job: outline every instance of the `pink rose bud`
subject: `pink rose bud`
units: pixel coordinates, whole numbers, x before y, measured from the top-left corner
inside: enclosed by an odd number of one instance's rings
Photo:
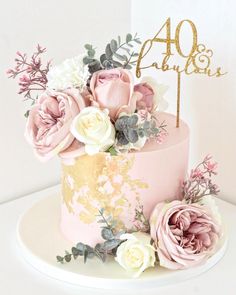
[[[133,80],[130,72],[127,70],[119,68],[98,71],[93,74],[90,84],[90,88],[92,92],[92,105],[97,106],[101,108],[108,108],[110,117],[114,120],[118,117],[121,112],[133,113],[136,108],[136,100],[141,96],[133,91],[132,80]]]
[[[137,101],[137,109],[145,109],[149,111],[150,113],[153,109],[154,105],[153,96],[154,98],[154,92],[152,88],[149,84],[145,83],[139,83],[134,86],[134,91],[138,92],[142,94],[141,98]]]

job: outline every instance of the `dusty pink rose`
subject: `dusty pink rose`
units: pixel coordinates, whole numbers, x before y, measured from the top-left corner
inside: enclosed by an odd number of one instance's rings
[[[114,120],[118,117],[121,112],[133,113],[136,108],[136,100],[141,97],[141,93],[135,93],[133,89],[133,79],[131,73],[127,70],[119,68],[98,71],[93,74],[90,84],[90,88],[92,92],[93,98],[92,104],[101,108],[108,108],[110,117]]]
[[[210,256],[219,237],[219,227],[210,215],[204,209],[204,207],[196,204],[187,204],[181,201],[177,200],[170,203],[159,203],[155,208],[150,219],[151,235],[154,240],[161,266],[171,269],[185,269],[199,264],[205,261]]]
[[[76,89],[69,89],[62,92],[50,91],[46,91],[38,98],[37,103],[32,109],[29,114],[25,134],[28,141],[33,147],[37,155],[43,160],[47,160],[70,146],[74,139],[74,137],[70,131],[70,126],[73,119],[85,106],[84,100]]]
[[[139,92],[141,95],[141,97],[137,100],[136,107],[138,110],[141,109],[145,109],[150,112],[154,109],[154,92],[151,86],[147,83],[140,83],[134,86],[134,90],[135,92]]]

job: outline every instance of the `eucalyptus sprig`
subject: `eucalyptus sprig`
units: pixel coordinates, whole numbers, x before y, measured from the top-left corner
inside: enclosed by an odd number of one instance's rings
[[[163,121],[159,126],[157,123],[157,119],[153,116],[150,120],[146,120],[141,123],[139,123],[139,118],[137,114],[134,114],[131,116],[126,115],[119,117],[115,123],[115,127],[117,134],[117,136],[118,144],[122,146],[122,145],[126,145],[130,143],[135,143],[141,138],[145,137],[149,138],[153,138],[158,137],[159,134],[164,130],[166,126]]]
[[[96,53],[96,49],[91,44],[87,44],[84,46],[86,50],[86,55],[83,59],[83,63],[88,66],[90,74],[92,74],[97,71],[103,69],[108,69],[120,67],[126,69],[130,69],[136,65],[139,53],[135,51],[135,44],[141,44],[141,40],[137,37],[137,33],[133,36],[132,34],[128,33],[125,38],[124,42],[119,35],[117,39],[113,39],[106,45],[105,52],[98,58],[95,57]]]
[[[56,256],[57,261],[61,263],[69,262],[73,259],[76,260],[81,255],[84,259],[84,263],[89,259],[96,257],[100,259],[104,263],[108,255],[114,256],[118,247],[125,240],[121,240],[120,237],[125,231],[116,231],[116,227],[117,221],[113,220],[112,216],[105,217],[104,209],[100,209],[98,217],[101,218],[97,222],[102,224],[101,229],[101,235],[104,240],[104,242],[96,244],[94,248],[86,244],[80,242],[75,245],[77,246],[72,247],[70,252],[65,250],[65,256]]]
[[[127,69],[131,69],[133,65],[134,67],[136,64],[136,59],[139,54],[138,52],[135,52],[134,47],[135,43],[137,44],[141,44],[141,40],[137,37],[137,32],[133,37],[132,34],[128,33],[126,36],[125,41],[122,41],[121,37],[119,36],[117,37],[117,41],[116,39],[112,39],[110,43],[107,44],[105,49],[105,53],[100,56],[100,61],[103,67],[106,68],[112,68],[121,67]]]

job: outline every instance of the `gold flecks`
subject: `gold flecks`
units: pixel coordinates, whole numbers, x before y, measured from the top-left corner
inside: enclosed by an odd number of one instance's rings
[[[72,213],[77,214],[81,221],[87,224],[94,222],[99,209],[104,208],[106,213],[111,215],[119,221],[118,227],[122,228],[123,224],[119,217],[125,210],[127,211],[131,208],[130,197],[131,193],[136,202],[139,202],[140,198],[140,189],[148,189],[148,184],[138,179],[131,179],[130,171],[134,164],[135,156],[133,155],[126,155],[112,156],[107,153],[99,153],[93,156],[85,155],[81,156],[76,159],[74,165],[62,165],[63,170],[62,185],[63,199],[69,212]],[[67,180],[68,177],[73,180],[74,187],[72,189]],[[74,207],[79,208],[79,213],[74,211]]]

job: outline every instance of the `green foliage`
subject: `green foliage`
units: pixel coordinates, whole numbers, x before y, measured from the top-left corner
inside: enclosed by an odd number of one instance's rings
[[[111,146],[113,147],[111,147],[106,151],[109,152],[112,156],[116,156],[118,154],[115,148],[116,147]]]
[[[87,54],[83,60],[84,65],[88,65],[90,74],[92,74],[97,71],[101,69],[108,69],[120,67],[127,69],[131,69],[132,67],[136,65],[137,60],[136,60],[139,53],[133,50],[135,44],[141,44],[141,42],[137,35],[132,36],[132,34],[128,33],[125,38],[124,42],[119,35],[117,39],[113,39],[107,44],[105,48],[105,52],[101,55],[99,59],[96,59],[95,56],[96,52],[94,47],[88,43],[84,46],[87,52]]]
[[[25,118],[28,118],[30,110],[27,110],[24,115]]]
[[[151,120],[147,120],[142,123],[139,123],[137,114],[135,114],[131,116],[125,115],[117,119],[116,123],[115,121],[115,126],[118,143],[120,145],[126,145],[130,143],[135,143],[139,140],[140,136],[142,139],[144,136],[148,138],[155,137],[157,137],[160,132],[165,128],[164,122],[159,126],[157,126],[156,118],[152,116]]]
[[[117,221],[113,220],[112,216],[105,217],[104,213],[104,209],[100,209],[98,217],[100,218],[97,222],[101,224],[101,235],[104,240],[104,243],[99,243],[93,248],[86,244],[80,242],[75,246],[71,248],[71,252],[65,251],[65,256],[56,256],[57,262],[63,263],[72,261],[72,257],[75,260],[80,256],[84,258],[84,263],[86,263],[87,259],[91,259],[95,257],[99,258],[103,263],[106,259],[107,255],[111,255],[114,256],[116,252],[117,247],[124,241],[120,239],[120,235],[125,231],[116,232],[115,228]]]

